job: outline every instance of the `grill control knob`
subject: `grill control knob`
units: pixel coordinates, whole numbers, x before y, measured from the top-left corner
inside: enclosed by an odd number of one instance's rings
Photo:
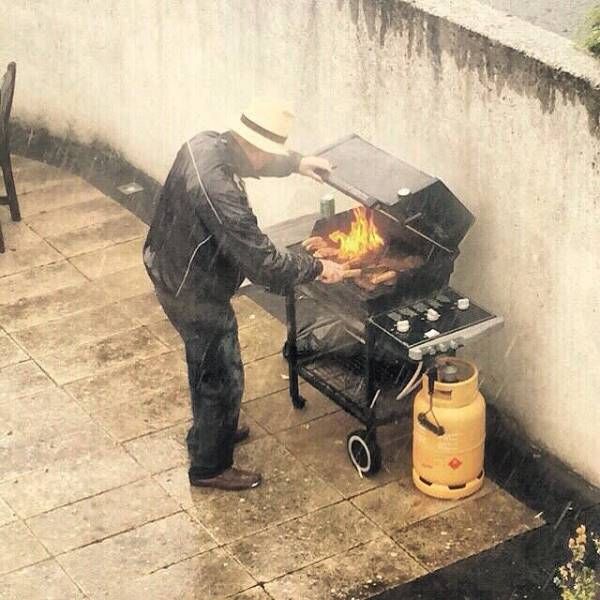
[[[466,310],[469,308],[470,304],[469,298],[460,298],[457,302],[457,306],[459,310]]]
[[[456,340],[451,340],[449,343],[449,345],[450,349],[454,350],[458,349],[459,345]]]
[[[440,318],[440,314],[434,309],[430,307],[427,311],[426,315],[428,321],[432,322],[436,321]]]
[[[420,348],[414,348],[409,350],[409,357],[411,360],[420,361],[423,359],[423,354]]]
[[[410,327],[410,322],[407,320],[398,320],[396,323],[396,330],[400,333],[405,333],[409,331]]]
[[[398,197],[402,198],[403,197],[409,196],[411,194],[411,190],[409,188],[403,187],[405,188],[400,188],[397,193]]]
[[[448,351],[449,347],[449,344],[448,344],[444,342],[437,344],[437,349],[440,353],[444,353]]]

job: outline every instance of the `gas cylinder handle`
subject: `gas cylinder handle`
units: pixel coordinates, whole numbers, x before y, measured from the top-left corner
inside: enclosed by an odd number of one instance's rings
[[[436,435],[441,437],[445,434],[445,430],[443,426],[439,424],[434,424],[433,422],[429,421],[427,417],[427,413],[419,413],[417,418],[419,423],[424,427]]]
[[[444,428],[438,421],[433,410],[433,395],[435,387],[435,383],[438,374],[438,370],[436,366],[432,366],[427,372],[428,382],[429,404],[429,408],[427,412],[419,414],[417,418],[421,425],[438,436],[443,436],[445,432]],[[431,422],[427,417],[430,412],[436,423]]]

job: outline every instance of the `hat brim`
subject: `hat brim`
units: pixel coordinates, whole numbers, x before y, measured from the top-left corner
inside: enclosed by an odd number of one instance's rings
[[[238,120],[234,122],[230,129],[249,143],[266,153],[278,155],[286,156],[290,155],[284,144],[276,142],[265,137],[248,127],[238,119]]]

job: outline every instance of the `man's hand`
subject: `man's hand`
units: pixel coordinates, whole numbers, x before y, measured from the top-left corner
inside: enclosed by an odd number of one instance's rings
[[[320,260],[323,266],[323,270],[320,276],[319,275],[319,280],[327,284],[332,284],[340,282],[343,280],[343,275],[346,268],[342,265],[333,261],[325,260]]]
[[[319,182],[323,182],[323,177],[331,173],[332,167],[329,161],[320,157],[310,156],[306,156],[301,159],[298,170],[300,174],[311,178]]]

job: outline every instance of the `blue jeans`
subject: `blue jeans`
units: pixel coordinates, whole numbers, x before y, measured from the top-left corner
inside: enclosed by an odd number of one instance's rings
[[[187,295],[177,298],[157,291],[157,296],[167,316],[182,337],[185,347],[193,418],[193,422],[186,439],[191,462],[190,473],[199,478],[215,477],[233,465],[234,438],[237,427],[244,386],[244,373],[240,350],[236,317],[230,303],[222,304],[198,300]]]

